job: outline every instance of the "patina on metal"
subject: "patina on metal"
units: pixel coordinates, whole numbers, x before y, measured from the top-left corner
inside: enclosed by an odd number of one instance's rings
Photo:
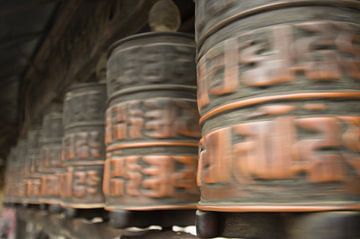
[[[25,171],[25,164],[27,156],[26,154],[27,148],[27,144],[26,139],[22,138],[18,140],[18,142],[16,146],[12,148],[8,156],[7,167],[6,180],[5,197],[4,201],[7,203],[16,204],[23,204],[26,193],[25,186],[25,179],[24,175]]]
[[[301,0],[287,1],[270,0],[250,1],[213,1],[197,0],[196,7],[198,101],[202,134],[197,182],[201,191],[201,199],[198,208],[204,211],[225,212],[305,212],[360,209],[359,112],[360,86],[360,44],[359,40],[360,26],[359,1],[306,1]],[[198,227],[200,234],[210,232]],[[206,224],[200,217],[198,225]],[[206,220],[212,221],[210,213],[207,220],[203,215]]]
[[[40,193],[39,202],[43,204],[47,204],[60,205],[60,183],[61,175],[63,175],[63,162],[61,157],[62,147],[63,128],[62,115],[62,104],[52,104],[48,109],[44,115],[40,139],[40,158],[39,171],[41,175],[40,189]]]
[[[360,78],[359,44],[360,18],[358,1],[336,1],[336,7],[340,4],[343,8],[334,7],[334,1],[289,1],[284,6],[277,1],[250,1],[249,8],[241,1],[221,1],[223,5],[216,1],[201,1],[197,3],[197,27],[200,45],[198,63],[198,105],[201,117],[202,133],[198,181],[201,191],[200,209],[218,211],[285,211],[360,210],[359,120],[360,104],[359,82]],[[202,30],[208,23],[204,17],[211,11],[213,19],[221,19],[222,25],[213,32]],[[247,17],[243,16],[250,8],[253,13]],[[323,3],[314,6],[312,2]]]
[[[198,114],[196,106],[195,75],[195,46],[192,36],[178,33],[147,33],[129,37],[114,44],[111,49],[107,65],[107,81],[109,104],[106,115],[106,147],[107,157],[105,167],[103,187],[106,199],[106,208],[111,211],[124,210],[146,211],[155,210],[193,209],[199,197],[195,181],[197,162],[197,151],[199,135]]]
[[[12,177],[16,176],[15,181],[15,203],[21,204],[25,202],[24,200],[26,196],[26,182],[25,177],[27,173],[26,167],[27,155],[27,138],[23,138],[18,140],[18,142],[16,158],[15,163],[15,174],[10,176]]]
[[[17,190],[16,189],[16,183],[17,177],[16,170],[15,165],[16,167],[17,153],[17,146],[13,146],[9,152],[6,163],[7,162],[5,174],[5,185],[4,192],[5,196],[4,198],[4,202],[8,204],[15,203],[15,198]]]
[[[28,141],[27,148],[28,146],[27,153],[27,163],[26,161],[27,169],[27,173],[25,181],[26,185],[26,202],[30,204],[39,204],[40,188],[41,175],[40,175],[38,170],[40,157],[40,142],[41,126],[33,127],[29,130],[27,139]]]
[[[74,208],[99,208],[104,207],[104,197],[102,191],[103,167],[105,159],[105,146],[104,142],[105,122],[106,96],[106,84],[90,83],[74,85],[66,94],[64,102],[64,125],[65,131],[63,141],[63,157],[65,165],[65,172],[62,179],[62,202],[64,206]]]

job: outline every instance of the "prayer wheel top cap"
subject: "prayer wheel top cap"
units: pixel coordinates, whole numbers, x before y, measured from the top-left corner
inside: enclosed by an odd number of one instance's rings
[[[136,45],[135,42],[140,41],[145,39],[150,42],[149,39],[155,39],[150,43],[161,42],[166,42],[170,39],[173,41],[179,40],[180,41],[184,39],[188,42],[194,45],[195,48],[194,35],[185,33],[173,32],[146,32],[148,33],[143,33],[130,36],[117,41],[114,43],[109,47],[107,57],[109,58],[112,53],[113,53],[115,49],[120,48],[118,47],[124,48],[129,45],[133,46]]]

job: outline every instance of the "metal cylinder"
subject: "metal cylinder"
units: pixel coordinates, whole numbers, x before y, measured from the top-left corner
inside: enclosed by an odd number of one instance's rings
[[[283,1],[268,0],[252,1],[222,1],[196,0],[196,24],[198,51],[197,67],[198,77],[198,103],[202,133],[199,162],[198,181],[201,192],[201,199],[198,208],[202,210],[240,212],[261,212],[343,210],[360,210],[360,169],[359,158],[360,94],[359,90],[360,70],[360,3],[356,1],[309,1],[305,0]]]
[[[105,146],[104,142],[105,120],[106,98],[106,88],[105,84],[91,83],[86,84],[79,84],[74,86],[66,94],[64,102],[64,125],[65,131],[63,141],[63,157],[65,165],[65,172],[63,182],[63,203],[66,207],[79,208],[99,208],[104,206],[104,197],[102,191],[103,166],[105,159]]]
[[[18,143],[17,151],[18,149],[18,151],[16,159],[16,164],[15,169],[16,167],[16,174],[15,172],[16,178],[16,203],[23,203],[25,202],[26,194],[26,180],[25,178],[27,174],[26,163],[28,158],[27,151],[27,140],[25,139],[20,139]]]
[[[111,49],[107,64],[107,82],[109,103],[106,114],[106,147],[107,156],[104,175],[104,190],[107,210],[147,210],[193,208],[199,197],[195,181],[199,132],[195,88],[195,47],[192,36],[178,33],[147,33],[133,36],[115,43]]]
[[[15,201],[16,185],[15,185],[17,177],[15,168],[17,153],[17,146],[13,146],[15,147],[12,147],[7,158],[6,164],[5,179],[5,190],[4,188],[5,196],[4,201],[7,203],[14,203]]]
[[[60,179],[63,172],[63,163],[61,158],[62,146],[63,129],[62,114],[62,105],[58,104],[52,104],[44,115],[40,139],[40,156],[39,173],[41,174],[40,189],[40,193],[39,202],[45,204],[60,204]]]
[[[38,169],[40,157],[40,142],[41,126],[35,127],[29,130],[27,139],[28,141],[27,159],[27,163],[26,188],[27,202],[31,204],[38,204],[39,202],[40,190],[40,186],[41,176],[39,173]]]

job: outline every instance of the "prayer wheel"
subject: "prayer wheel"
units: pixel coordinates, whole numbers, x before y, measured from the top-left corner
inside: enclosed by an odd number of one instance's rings
[[[359,156],[360,96],[360,24],[360,1],[288,1],[266,0],[224,1],[196,0],[197,67],[198,103],[202,133],[197,181],[201,192],[200,210],[219,212],[309,212],[360,209],[360,160]]]
[[[42,204],[47,204],[60,205],[60,182],[61,176],[63,172],[63,164],[61,156],[62,150],[63,125],[62,118],[62,105],[58,104],[52,104],[49,108],[44,115],[41,132],[40,139],[40,156],[39,173],[41,174],[40,189],[40,193],[39,202]]]
[[[25,139],[20,139],[18,143],[17,152],[16,162],[15,166],[16,170],[15,173],[16,179],[16,193],[15,202],[19,204],[21,204],[25,202],[26,192],[26,184],[25,177],[27,174],[26,166],[26,162],[28,158],[27,151],[27,140]]]
[[[119,41],[111,47],[107,65],[108,108],[106,114],[106,158],[103,187],[106,200],[106,209],[111,211],[124,210],[140,211],[190,209],[194,209],[199,197],[195,181],[197,164],[198,138],[199,140],[198,114],[196,106],[195,46],[192,36],[178,33],[146,33],[129,37]]]
[[[16,171],[15,168],[17,149],[16,151],[17,147],[15,146],[13,147],[12,147],[8,155],[7,160],[5,175],[5,187],[4,191],[5,193],[4,202],[8,204],[14,203],[15,193],[16,189],[15,185],[15,181],[17,177],[14,177]]]
[[[106,96],[106,88],[105,84],[91,83],[86,83],[82,84],[78,84],[73,87],[66,93],[64,103],[64,126],[63,151],[63,155],[65,170],[63,177],[62,195],[63,205],[66,207],[83,209],[104,207],[104,198],[102,190],[103,167],[105,159],[105,146],[104,142],[105,122]]]
[[[26,187],[26,195],[27,199],[26,201],[30,204],[39,204],[40,188],[40,183],[41,179],[38,170],[39,163],[40,157],[40,146],[39,142],[40,138],[41,130],[40,126],[32,129],[28,132],[28,137],[27,166]]]

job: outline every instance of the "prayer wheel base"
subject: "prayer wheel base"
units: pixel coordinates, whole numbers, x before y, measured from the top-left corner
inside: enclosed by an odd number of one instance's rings
[[[63,211],[63,207],[62,209],[61,205],[57,204],[50,204],[48,207],[48,211],[52,214],[58,214],[62,212]]]
[[[143,228],[148,227],[153,225],[160,226],[163,228],[168,228],[176,225],[182,227],[192,225],[195,223],[195,210],[165,210],[143,211],[138,211],[120,210],[118,211],[112,211],[110,214],[110,224],[115,228],[122,229],[130,227],[138,227]]]
[[[300,215],[294,219],[292,223],[288,227],[289,239],[343,239],[360,238],[360,212],[342,211],[338,211],[336,212],[325,212],[308,214]]]
[[[222,236],[223,237],[233,237],[265,239],[276,238],[285,238],[284,223],[285,225],[285,216],[278,213],[229,213],[198,210],[196,214],[196,223],[197,235],[201,238],[210,238]]]
[[[88,220],[92,220],[95,218],[100,218],[104,221],[108,221],[108,212],[101,208],[89,209],[82,209],[70,208],[66,208],[64,209],[65,213],[65,217],[70,219],[71,218],[80,218]]]
[[[360,214],[359,212],[343,211],[308,213],[278,213],[274,212],[268,213],[255,212],[249,213],[240,213],[205,211],[198,210],[196,214],[196,223],[197,235],[201,238],[226,237],[250,239],[250,238],[265,239],[277,238],[288,239],[341,239],[360,238]]]

